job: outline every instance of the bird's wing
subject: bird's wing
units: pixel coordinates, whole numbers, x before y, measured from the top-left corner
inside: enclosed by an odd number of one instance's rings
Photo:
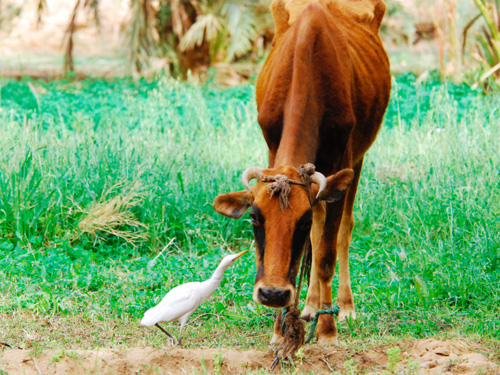
[[[187,313],[196,309],[201,302],[201,297],[199,291],[200,282],[191,282],[174,288],[168,292],[158,305],[148,310],[141,321],[141,325],[150,326],[162,321],[168,322],[176,320]]]

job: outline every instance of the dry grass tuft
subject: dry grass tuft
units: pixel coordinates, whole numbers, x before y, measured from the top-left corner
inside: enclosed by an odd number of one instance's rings
[[[94,204],[89,210],[87,216],[82,219],[78,225],[81,232],[89,234],[97,238],[101,237],[100,233],[104,232],[123,239],[134,246],[138,243],[148,239],[147,225],[139,221],[129,209],[139,205],[144,200],[144,195],[140,190],[140,184],[136,184],[132,187],[128,188],[123,185],[123,183],[118,183],[107,190],[103,195],[100,201]],[[136,229],[123,229],[132,227]],[[113,195],[115,195],[111,198],[107,198]],[[121,193],[117,194],[119,190]]]

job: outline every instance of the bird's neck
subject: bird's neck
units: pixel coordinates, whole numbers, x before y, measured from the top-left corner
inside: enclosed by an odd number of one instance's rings
[[[225,267],[221,265],[219,265],[213,274],[211,278],[203,282],[203,289],[204,289],[206,293],[204,294],[207,296],[203,301],[203,302],[207,300],[215,291],[219,286],[222,280],[223,276],[224,273],[227,267]]]
[[[202,295],[205,296],[201,302],[202,303],[206,301],[215,291],[219,286],[222,280],[222,277],[216,278],[215,279],[213,275],[211,278],[203,282],[201,286],[203,291]]]
[[[211,277],[204,282],[203,283],[205,288],[209,291],[213,293],[219,286],[222,280],[225,269],[225,268],[219,266],[215,271]]]
[[[211,282],[216,284],[216,288],[217,287],[219,286],[221,282],[225,271],[227,267],[223,267],[222,265],[219,265],[215,271],[212,276],[208,281],[212,281]]]

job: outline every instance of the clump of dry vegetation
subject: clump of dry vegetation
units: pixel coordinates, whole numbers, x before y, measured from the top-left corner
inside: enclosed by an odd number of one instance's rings
[[[147,225],[139,221],[131,210],[132,208],[141,204],[144,198],[144,194],[140,189],[139,183],[129,188],[127,188],[120,183],[108,189],[103,195],[100,201],[91,206],[87,212],[87,214],[78,224],[81,233],[89,234],[97,239],[102,239],[104,233],[121,238],[133,245],[139,243],[148,239]]]

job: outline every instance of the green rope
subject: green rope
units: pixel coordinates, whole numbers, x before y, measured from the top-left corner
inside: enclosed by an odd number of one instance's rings
[[[284,308],[282,308],[281,325],[281,331],[282,335],[284,335],[287,329],[287,327],[285,323],[285,318],[287,311],[288,313],[288,308],[286,307]]]
[[[305,344],[308,344],[312,339],[314,335],[319,317],[320,314],[335,314],[337,317],[340,310],[339,306],[335,305],[330,309],[319,310],[317,311],[313,320],[310,327],[310,331],[305,341]]]
[[[310,327],[310,331],[305,341],[305,344],[308,344],[312,339],[314,335],[319,317],[319,315],[324,314],[334,314],[337,318],[339,313],[340,309],[338,305],[336,305],[329,309],[319,310],[317,311],[313,320]],[[285,316],[288,310],[287,308],[283,308],[282,311],[282,334],[286,333],[287,328],[285,324],[284,325],[285,320]]]

